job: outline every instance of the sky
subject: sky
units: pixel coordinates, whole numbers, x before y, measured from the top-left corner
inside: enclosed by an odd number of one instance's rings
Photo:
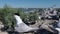
[[[44,8],[53,7],[51,6],[56,5],[57,8],[60,8],[60,0],[0,0],[0,8],[1,8],[6,4],[15,8]]]

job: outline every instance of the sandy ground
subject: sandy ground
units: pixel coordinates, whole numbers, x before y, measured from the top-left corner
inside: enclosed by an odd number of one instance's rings
[[[4,27],[4,26],[0,20],[0,29]],[[0,34],[9,34],[6,32],[4,32],[0,30]]]
[[[56,20],[46,20],[42,21],[44,20],[39,20],[38,22],[33,25],[30,25],[30,27],[34,27],[32,28],[37,27],[43,23],[46,25],[47,25],[54,22]],[[0,30],[0,32],[0,34],[9,34],[7,32],[3,32]],[[0,22],[0,28],[1,30],[1,28],[5,26],[1,23],[3,22]],[[23,33],[26,34],[35,34],[33,33]]]
[[[0,34],[7,34],[9,33],[5,32],[0,31]]]

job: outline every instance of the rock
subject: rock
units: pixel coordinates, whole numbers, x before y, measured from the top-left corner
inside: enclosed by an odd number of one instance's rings
[[[2,32],[0,29],[0,34],[9,34],[6,32]]]
[[[0,21],[0,29],[4,27],[3,23]]]

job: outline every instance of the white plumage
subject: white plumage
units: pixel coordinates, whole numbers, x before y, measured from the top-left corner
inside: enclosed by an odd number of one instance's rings
[[[30,27],[24,23],[23,22],[21,18],[19,17],[21,16],[15,15],[14,16],[17,22],[17,26],[15,27],[15,31],[19,32],[23,32],[34,31],[38,29],[40,28],[34,28]]]

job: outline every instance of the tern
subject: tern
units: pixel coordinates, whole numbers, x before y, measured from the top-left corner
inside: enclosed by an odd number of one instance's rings
[[[15,29],[15,31],[20,32],[26,32],[38,30],[40,28],[34,28],[30,27],[23,22],[20,16],[16,15],[14,15],[15,18],[17,23]]]

